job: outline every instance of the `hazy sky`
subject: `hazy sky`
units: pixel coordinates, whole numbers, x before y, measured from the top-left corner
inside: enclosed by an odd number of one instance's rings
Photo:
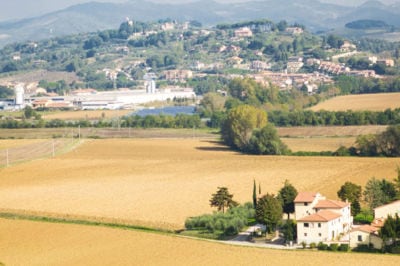
[[[34,0],[36,1],[28,0],[0,0],[0,21],[3,21],[13,19],[18,19],[36,16],[57,10],[62,9],[75,4],[88,2],[92,1],[103,2],[125,2],[128,0]],[[340,4],[356,5],[366,1],[367,0],[320,0],[321,2],[342,3]],[[170,3],[183,3],[192,2],[196,0],[151,0],[155,2]],[[221,2],[241,2],[248,1],[250,0],[215,0]],[[396,2],[400,1],[400,0],[381,0],[381,2],[388,3]]]

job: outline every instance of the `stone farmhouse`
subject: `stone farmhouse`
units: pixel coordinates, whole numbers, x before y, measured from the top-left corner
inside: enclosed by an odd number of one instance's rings
[[[324,242],[337,241],[350,231],[354,217],[351,216],[350,203],[326,199],[327,198],[318,193],[310,192],[300,192],[294,200],[295,208],[295,218],[297,222],[297,228],[298,244],[305,242],[306,244]]]
[[[354,227],[350,234],[350,247],[353,248],[357,247],[359,245],[365,245],[372,246],[376,249],[381,249],[383,244],[383,240],[379,236],[379,232],[380,228],[382,228],[387,217],[390,216],[394,217],[396,214],[400,216],[400,199],[391,203],[384,205],[378,207],[374,209],[374,221],[369,225],[365,225]]]

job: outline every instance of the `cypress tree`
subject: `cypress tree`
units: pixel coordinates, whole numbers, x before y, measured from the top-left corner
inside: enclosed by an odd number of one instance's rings
[[[255,210],[256,208],[257,204],[257,200],[256,189],[257,191],[256,187],[256,183],[254,179],[253,188],[253,206]]]

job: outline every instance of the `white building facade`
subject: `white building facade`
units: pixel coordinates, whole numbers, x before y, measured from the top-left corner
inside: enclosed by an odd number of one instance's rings
[[[324,242],[335,241],[339,240],[342,236],[350,231],[352,225],[353,219],[351,215],[350,203],[326,199],[325,197],[318,193],[307,192],[303,192],[298,194],[294,202],[295,204],[295,216],[297,223],[297,229],[298,243],[307,243],[305,244]]]

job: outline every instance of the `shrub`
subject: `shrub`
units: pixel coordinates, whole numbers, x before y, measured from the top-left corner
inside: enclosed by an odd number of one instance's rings
[[[333,243],[329,245],[328,250],[333,251],[337,251],[339,246],[337,243]]]
[[[349,244],[341,244],[338,249],[340,251],[346,252],[349,251]]]
[[[400,246],[395,246],[391,248],[390,251],[391,253],[396,254],[400,254]]]
[[[310,243],[310,245],[309,245],[311,249],[315,249],[317,247],[316,243],[312,242],[314,243]]]
[[[369,224],[373,221],[374,217],[372,212],[370,210],[366,209],[362,209],[361,212],[354,217],[354,223],[359,224]]]
[[[328,245],[321,242],[319,242],[317,247],[319,251],[320,250],[327,250],[328,249]]]
[[[301,244],[303,248],[304,249],[305,249],[307,244],[305,244],[307,243],[303,241]]]

